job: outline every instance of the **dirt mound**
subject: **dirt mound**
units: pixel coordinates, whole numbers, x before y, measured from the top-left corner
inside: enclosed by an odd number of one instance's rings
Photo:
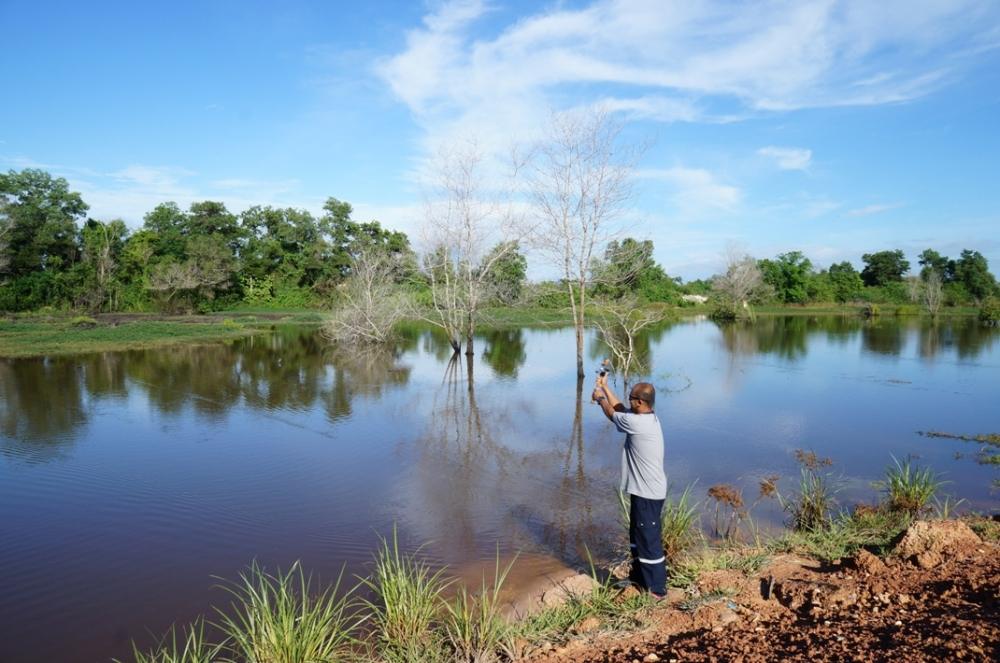
[[[628,663],[635,661],[890,661],[987,661],[1000,660],[1000,546],[968,537],[961,527],[930,524],[916,527],[907,546],[910,556],[930,551],[944,556],[942,562],[930,568],[915,567],[896,554],[884,561],[864,551],[842,564],[826,564],[784,555],[741,583],[727,572],[706,574],[700,584],[702,589],[740,589],[739,594],[687,610],[666,607],[653,610],[643,630],[631,633],[590,634],[531,659],[549,663],[577,661]]]
[[[925,570],[943,563],[945,555],[964,557],[975,552],[982,544],[982,540],[962,521],[919,521],[912,524],[894,550],[894,554],[903,559],[911,560]]]

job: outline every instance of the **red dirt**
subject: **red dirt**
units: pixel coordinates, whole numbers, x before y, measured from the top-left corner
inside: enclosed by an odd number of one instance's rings
[[[529,660],[551,663],[583,661],[613,663],[668,661],[738,661],[747,662],[788,660],[831,661],[1000,661],[1000,545],[983,542],[963,526],[958,532],[954,523],[934,523],[930,529],[922,525],[898,553],[884,561],[866,552],[842,563],[826,565],[792,556],[781,556],[749,579],[734,571],[718,571],[703,575],[698,585],[702,591],[727,587],[738,592],[730,601],[723,599],[687,612],[670,606],[653,609],[643,630],[630,634],[604,633],[569,642]],[[770,600],[763,596],[768,586],[772,587]]]

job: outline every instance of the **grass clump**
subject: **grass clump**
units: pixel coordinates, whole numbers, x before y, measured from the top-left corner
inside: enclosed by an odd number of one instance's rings
[[[225,650],[225,642],[217,644],[209,643],[205,636],[205,623],[200,619],[193,624],[189,626],[179,635],[176,628],[172,628],[161,640],[156,646],[149,650],[143,651],[133,645],[133,660],[137,663],[214,663],[220,660]],[[121,663],[118,659],[114,659],[116,663]]]
[[[498,553],[492,586],[488,586],[484,576],[480,593],[474,597],[463,585],[454,600],[445,604],[446,612],[443,629],[448,644],[453,652],[455,660],[483,663],[496,660],[500,651],[510,650],[512,629],[501,614],[500,592],[513,563],[501,571]]]
[[[771,543],[770,548],[775,552],[800,552],[824,561],[831,561],[853,556],[862,548],[870,549],[882,555],[889,551],[897,538],[909,527],[913,518],[909,512],[891,510],[883,506],[860,506],[852,513],[843,513],[824,526],[808,530],[791,532]]]
[[[352,598],[353,589],[338,597],[341,577],[331,586],[311,597],[312,583],[297,561],[286,573],[269,574],[254,562],[235,585],[225,587],[233,597],[232,615],[220,611],[220,626],[231,642],[230,647],[240,660],[249,663],[311,663],[319,661],[341,661],[350,657],[356,642],[353,634],[364,618],[357,611],[358,604]]]
[[[962,519],[982,540],[994,543],[1000,543],[1000,516],[995,516],[991,517],[978,514],[969,514]]]
[[[444,660],[443,643],[433,628],[441,606],[441,595],[448,585],[443,576],[443,569],[435,572],[423,561],[402,553],[399,547],[397,533],[394,528],[391,540],[383,538],[371,577],[361,580],[375,595],[375,601],[367,601],[380,655],[387,661],[422,661]]]
[[[917,514],[924,510],[931,499],[944,482],[940,481],[935,473],[929,468],[921,468],[911,464],[910,458],[902,462],[893,457],[894,465],[887,468],[885,472],[885,478],[881,485],[887,496],[889,509]]]
[[[82,315],[73,317],[69,322],[70,326],[77,328],[92,328],[98,325],[97,319],[87,316]]]

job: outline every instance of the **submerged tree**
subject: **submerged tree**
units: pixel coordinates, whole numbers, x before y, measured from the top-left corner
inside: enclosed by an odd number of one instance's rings
[[[713,290],[719,300],[720,307],[716,312],[716,317],[734,319],[745,315],[753,319],[754,315],[751,303],[754,299],[760,297],[766,288],[762,273],[757,261],[749,255],[742,255],[734,250],[730,250],[727,259],[726,272],[713,278]]]
[[[348,344],[380,344],[390,340],[395,332],[395,325],[410,312],[409,302],[398,284],[401,268],[399,259],[383,249],[369,248],[355,255],[350,265],[350,276],[340,289],[340,304],[323,330],[327,337],[338,342]]]
[[[545,138],[537,144],[526,163],[526,176],[539,223],[534,234],[534,243],[561,272],[574,320],[577,353],[577,373],[580,378],[584,377],[583,352],[588,285],[592,282],[594,262],[600,249],[618,234],[617,221],[632,195],[632,175],[637,149],[620,144],[621,125],[614,121],[607,110],[598,109],[585,112],[569,112],[554,116]]]
[[[641,359],[637,350],[636,341],[641,332],[665,319],[665,314],[662,309],[641,308],[635,298],[626,298],[618,302],[606,304],[600,307],[600,313],[594,324],[600,332],[602,339],[612,354],[614,368],[622,378],[624,385],[624,391],[628,390],[630,374],[647,372],[648,368]]]
[[[510,271],[518,269],[518,225],[508,194],[487,183],[484,155],[473,142],[460,148],[442,151],[434,164],[433,181],[423,227],[425,241],[431,249],[424,257],[424,269],[430,288],[433,313],[428,320],[444,329],[455,352],[459,352],[464,337],[467,354],[472,354],[474,333],[483,306],[492,298],[503,295],[498,289],[509,285]]]

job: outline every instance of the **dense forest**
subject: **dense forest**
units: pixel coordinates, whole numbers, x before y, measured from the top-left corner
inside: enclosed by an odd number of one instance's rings
[[[141,227],[131,231],[122,220],[102,221],[87,217],[88,205],[64,180],[34,168],[0,174],[0,311],[33,311],[47,307],[95,312],[128,311],[202,312],[238,307],[299,308],[333,306],[358,254],[372,248],[393,255],[400,266],[395,278],[419,300],[426,297],[428,278],[405,233],[384,229],[378,221],[353,221],[351,204],[329,197],[319,218],[302,209],[255,206],[236,215],[218,201],[195,202],[186,210],[166,201],[148,212]],[[794,251],[764,259],[752,259],[761,281],[749,294],[755,303],[801,304],[862,302],[918,304],[936,290],[943,306],[977,305],[998,294],[998,285],[983,254],[969,248],[953,259],[927,248],[913,269],[902,250],[883,250],[863,254],[861,271],[847,260],[819,270],[802,252]],[[671,277],[654,261],[652,241],[627,238],[609,243],[593,270],[593,295],[610,300],[633,294],[641,301],[683,304],[683,294],[713,294],[713,278],[687,282]],[[491,277],[505,282],[493,304],[556,307],[566,306],[565,292],[559,283],[525,283],[527,261],[520,249],[508,252]]]

